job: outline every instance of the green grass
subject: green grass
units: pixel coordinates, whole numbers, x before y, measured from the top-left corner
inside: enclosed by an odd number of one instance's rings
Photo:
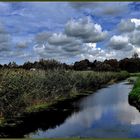
[[[130,91],[129,97],[130,103],[132,100],[132,102],[136,101],[134,102],[140,103],[140,77],[138,77],[131,92]]]
[[[3,69],[5,70],[0,70],[0,110],[3,118],[8,119],[20,116],[25,112],[31,112],[44,109],[61,100],[61,101],[70,98],[75,97],[80,94],[84,94],[85,91],[97,89],[113,80],[114,81],[116,81],[124,79],[130,75],[126,72],[118,72],[120,73],[112,72],[105,72],[83,71],[69,71],[63,70],[45,71],[39,70],[35,71],[31,71],[20,69]]]

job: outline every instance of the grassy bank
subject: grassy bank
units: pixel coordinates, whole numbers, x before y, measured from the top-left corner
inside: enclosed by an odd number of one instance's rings
[[[140,111],[140,76],[139,76],[136,81],[132,90],[129,95],[129,102],[130,104],[136,106]]]
[[[117,73],[111,72],[104,72],[82,71],[67,71],[63,70],[45,71],[40,70],[36,71],[31,71],[20,69],[3,69],[5,70],[0,70],[0,110],[1,124],[5,120],[11,119],[15,117],[21,116],[23,113],[28,112],[38,111],[38,110],[46,108],[56,103],[60,100],[64,100],[70,98],[72,98],[80,94],[84,94],[84,91],[97,89],[98,88],[110,82],[112,82],[124,79],[130,75],[126,72],[121,72]]]

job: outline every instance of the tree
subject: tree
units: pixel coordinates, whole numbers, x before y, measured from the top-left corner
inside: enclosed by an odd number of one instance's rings
[[[121,70],[125,70],[129,72],[139,72],[140,68],[140,59],[138,58],[126,58],[124,59],[119,61],[119,66]]]
[[[111,67],[110,71],[111,70],[114,71],[119,71],[119,64],[117,60],[118,59],[111,59],[109,60],[105,60],[104,62],[105,64],[109,64]]]
[[[109,64],[101,62],[101,63],[96,65],[96,70],[99,71],[112,71],[112,68]]]
[[[17,62],[9,62],[8,67],[11,68],[17,68],[19,66],[15,63]]]
[[[25,69],[29,70],[29,69],[33,68],[33,63],[32,63],[28,61],[29,62],[25,62],[22,67]]]
[[[138,53],[134,52],[134,55],[133,53],[132,58],[136,59],[139,58],[138,55]]]
[[[77,70],[88,70],[89,66],[90,68],[90,63],[88,59],[87,59],[77,62],[74,63],[74,69]]]

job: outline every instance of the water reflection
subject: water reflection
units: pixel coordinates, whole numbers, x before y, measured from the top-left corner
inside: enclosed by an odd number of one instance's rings
[[[38,130],[36,133],[32,133],[28,136],[30,137],[37,138],[49,137],[47,138],[69,137],[107,137],[105,138],[114,137],[119,137],[123,138],[132,137],[140,137],[140,132],[139,134],[140,126],[140,113],[133,107],[128,104],[128,94],[131,90],[132,89],[132,85],[127,84],[124,82],[120,82],[122,83],[115,84],[106,88],[99,90],[94,94],[87,97],[81,100],[78,104],[80,108],[80,112],[76,113],[74,113],[69,117],[66,119],[64,123],[59,126],[55,126],[57,127],[53,129],[49,129],[46,131],[42,131]]]

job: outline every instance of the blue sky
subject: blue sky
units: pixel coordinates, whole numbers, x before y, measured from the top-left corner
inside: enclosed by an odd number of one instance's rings
[[[62,62],[71,63],[83,59],[89,59],[90,61],[99,60],[111,59],[112,58],[121,59],[127,57],[131,57],[134,52],[140,53],[140,2],[83,2],[85,3],[79,2],[0,2],[0,64],[9,63],[10,61],[14,61],[20,64],[24,63],[26,61],[34,61],[38,60],[42,58],[47,59],[55,59]]]

